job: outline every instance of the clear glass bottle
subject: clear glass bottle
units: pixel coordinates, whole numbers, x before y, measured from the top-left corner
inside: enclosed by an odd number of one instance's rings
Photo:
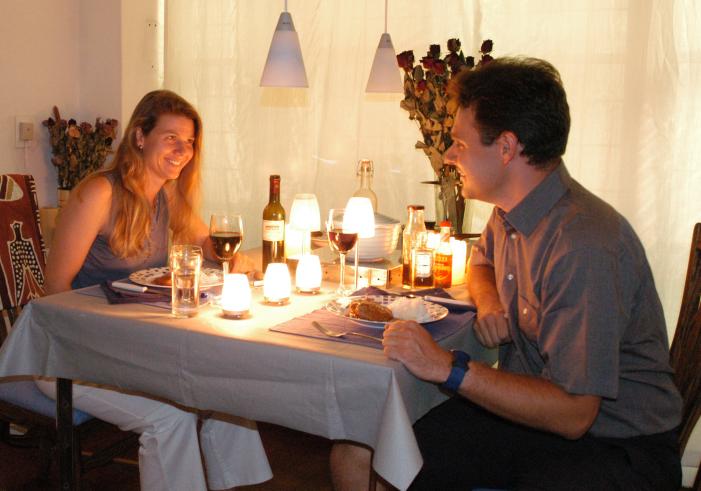
[[[452,286],[452,251],[450,243],[451,225],[451,221],[444,221],[440,223],[440,241],[434,255],[434,286],[440,288],[448,288]]]
[[[353,194],[354,197],[364,197],[369,198],[372,204],[373,210],[376,214],[377,210],[377,197],[375,192],[371,189],[374,172],[373,160],[361,159],[358,163],[356,174],[360,179],[360,184],[358,189]]]
[[[405,288],[414,288],[414,256],[413,252],[416,247],[420,245],[424,246],[427,238],[427,233],[424,220],[424,205],[408,205],[408,219],[402,237],[402,262],[403,266],[402,273],[402,283]]]

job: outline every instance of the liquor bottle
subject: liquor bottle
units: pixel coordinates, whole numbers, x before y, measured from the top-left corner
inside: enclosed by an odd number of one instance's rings
[[[433,260],[434,251],[427,246],[427,234],[425,233],[416,239],[412,252],[412,288],[423,287],[432,287],[434,283]]]
[[[440,241],[434,255],[434,286],[440,288],[448,288],[452,286],[452,251],[450,243],[451,224],[450,221],[444,221],[440,223]]]
[[[270,175],[269,201],[263,211],[263,220],[262,243],[263,252],[262,259],[262,271],[265,272],[268,264],[272,262],[285,262],[284,241],[285,243],[285,211],[280,201],[280,175]]]
[[[403,233],[402,242],[402,261],[403,265],[402,274],[402,283],[405,288],[413,288],[414,282],[413,251],[419,243],[425,244],[427,233],[424,221],[424,205],[410,205],[407,207],[408,213],[408,219]]]
[[[360,177],[360,184],[358,189],[353,194],[354,197],[365,197],[370,199],[374,213],[377,213],[377,197],[375,192],[371,188],[374,172],[373,161],[366,159],[361,159],[358,163],[356,175]]]

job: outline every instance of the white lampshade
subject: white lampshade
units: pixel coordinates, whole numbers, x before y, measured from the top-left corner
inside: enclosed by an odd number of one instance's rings
[[[394,48],[389,33],[385,32],[381,36],[374,58],[366,88],[366,92],[373,93],[381,92],[388,93],[403,93],[403,86]]]
[[[370,238],[375,236],[375,220],[374,213],[370,199],[365,197],[352,197],[347,201],[343,222],[343,227],[344,231],[357,231],[359,238]]]
[[[304,194],[296,194],[293,201],[290,213],[290,218],[289,225],[299,230],[314,231],[318,231],[321,229],[319,205],[315,194],[302,193]]]
[[[284,11],[280,15],[270,46],[266,62],[259,86],[272,87],[308,87],[308,83],[298,36],[295,30],[290,12]]]

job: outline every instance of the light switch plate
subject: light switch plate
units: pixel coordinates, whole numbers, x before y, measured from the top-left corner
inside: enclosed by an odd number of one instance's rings
[[[34,121],[32,116],[15,116],[15,148],[24,148],[26,143],[28,147],[29,145],[28,141],[32,141],[34,138]],[[31,138],[28,140],[24,140],[21,136],[27,136],[27,128],[26,124],[30,124],[32,129],[31,134]],[[20,129],[21,123],[24,130],[23,134],[21,134]]]

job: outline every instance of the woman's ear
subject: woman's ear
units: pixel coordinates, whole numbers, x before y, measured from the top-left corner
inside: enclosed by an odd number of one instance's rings
[[[143,149],[145,138],[142,129],[138,126],[135,131],[135,138],[137,146],[140,150]]]

